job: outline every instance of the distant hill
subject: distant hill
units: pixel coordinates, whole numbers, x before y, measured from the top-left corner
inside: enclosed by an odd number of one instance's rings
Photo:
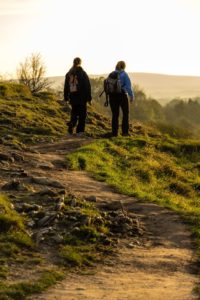
[[[138,84],[144,90],[147,95],[157,99],[162,103],[170,100],[176,97],[187,98],[200,96],[200,77],[194,76],[182,76],[164,75],[160,74],[142,73],[130,73],[130,77],[133,83]]]
[[[200,96],[200,76],[179,76],[158,74],[146,73],[139,73],[129,73],[132,83],[139,85],[143,89],[147,96],[149,96],[159,100],[160,103],[164,104],[177,97],[184,98],[190,98]],[[54,77],[50,77],[50,79],[53,83],[53,87],[61,87],[64,82],[64,76],[58,76]],[[104,75],[89,75],[92,77],[106,76]]]

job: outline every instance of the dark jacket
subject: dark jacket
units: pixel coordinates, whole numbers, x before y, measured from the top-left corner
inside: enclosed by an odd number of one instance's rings
[[[92,100],[91,93],[91,87],[88,75],[87,74],[82,68],[83,67],[77,66],[79,67],[72,67],[66,75],[65,77],[64,92],[64,100],[66,101],[70,101],[71,104],[86,104],[86,103],[91,101]],[[69,81],[70,75],[76,75],[76,77],[78,81],[78,91],[74,92],[70,92],[70,88]]]

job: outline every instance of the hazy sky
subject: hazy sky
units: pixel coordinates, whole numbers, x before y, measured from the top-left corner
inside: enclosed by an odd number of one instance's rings
[[[145,72],[184,75],[200,75],[200,41],[199,37],[200,23],[200,0],[0,0],[0,74],[9,73],[13,75],[19,63],[32,53],[41,53],[47,68],[48,76],[64,75],[71,66],[74,57],[79,56],[83,59],[83,66],[88,73],[93,74],[107,73],[114,68],[118,60],[126,60],[128,72]]]

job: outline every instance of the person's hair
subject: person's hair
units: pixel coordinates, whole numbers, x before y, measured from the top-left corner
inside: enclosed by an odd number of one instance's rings
[[[82,62],[80,58],[79,57],[75,57],[77,58],[74,58],[73,63],[73,67],[77,67],[77,66],[81,65]]]
[[[116,70],[120,70],[118,71],[123,70],[126,68],[126,65],[124,61],[119,61],[116,66]]]

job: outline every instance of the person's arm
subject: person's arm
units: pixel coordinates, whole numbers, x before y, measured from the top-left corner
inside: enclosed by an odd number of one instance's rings
[[[130,79],[127,73],[124,72],[123,76],[124,82],[123,81],[123,86],[122,86],[126,93],[127,92],[128,94],[131,102],[132,101],[134,100],[134,91],[133,91]]]
[[[91,90],[91,86],[89,78],[86,72],[84,72],[84,78],[85,88],[86,98],[87,102],[91,102],[92,101]]]
[[[64,89],[64,99],[66,102],[69,101],[69,86],[68,81],[68,77],[66,74],[65,78]]]

